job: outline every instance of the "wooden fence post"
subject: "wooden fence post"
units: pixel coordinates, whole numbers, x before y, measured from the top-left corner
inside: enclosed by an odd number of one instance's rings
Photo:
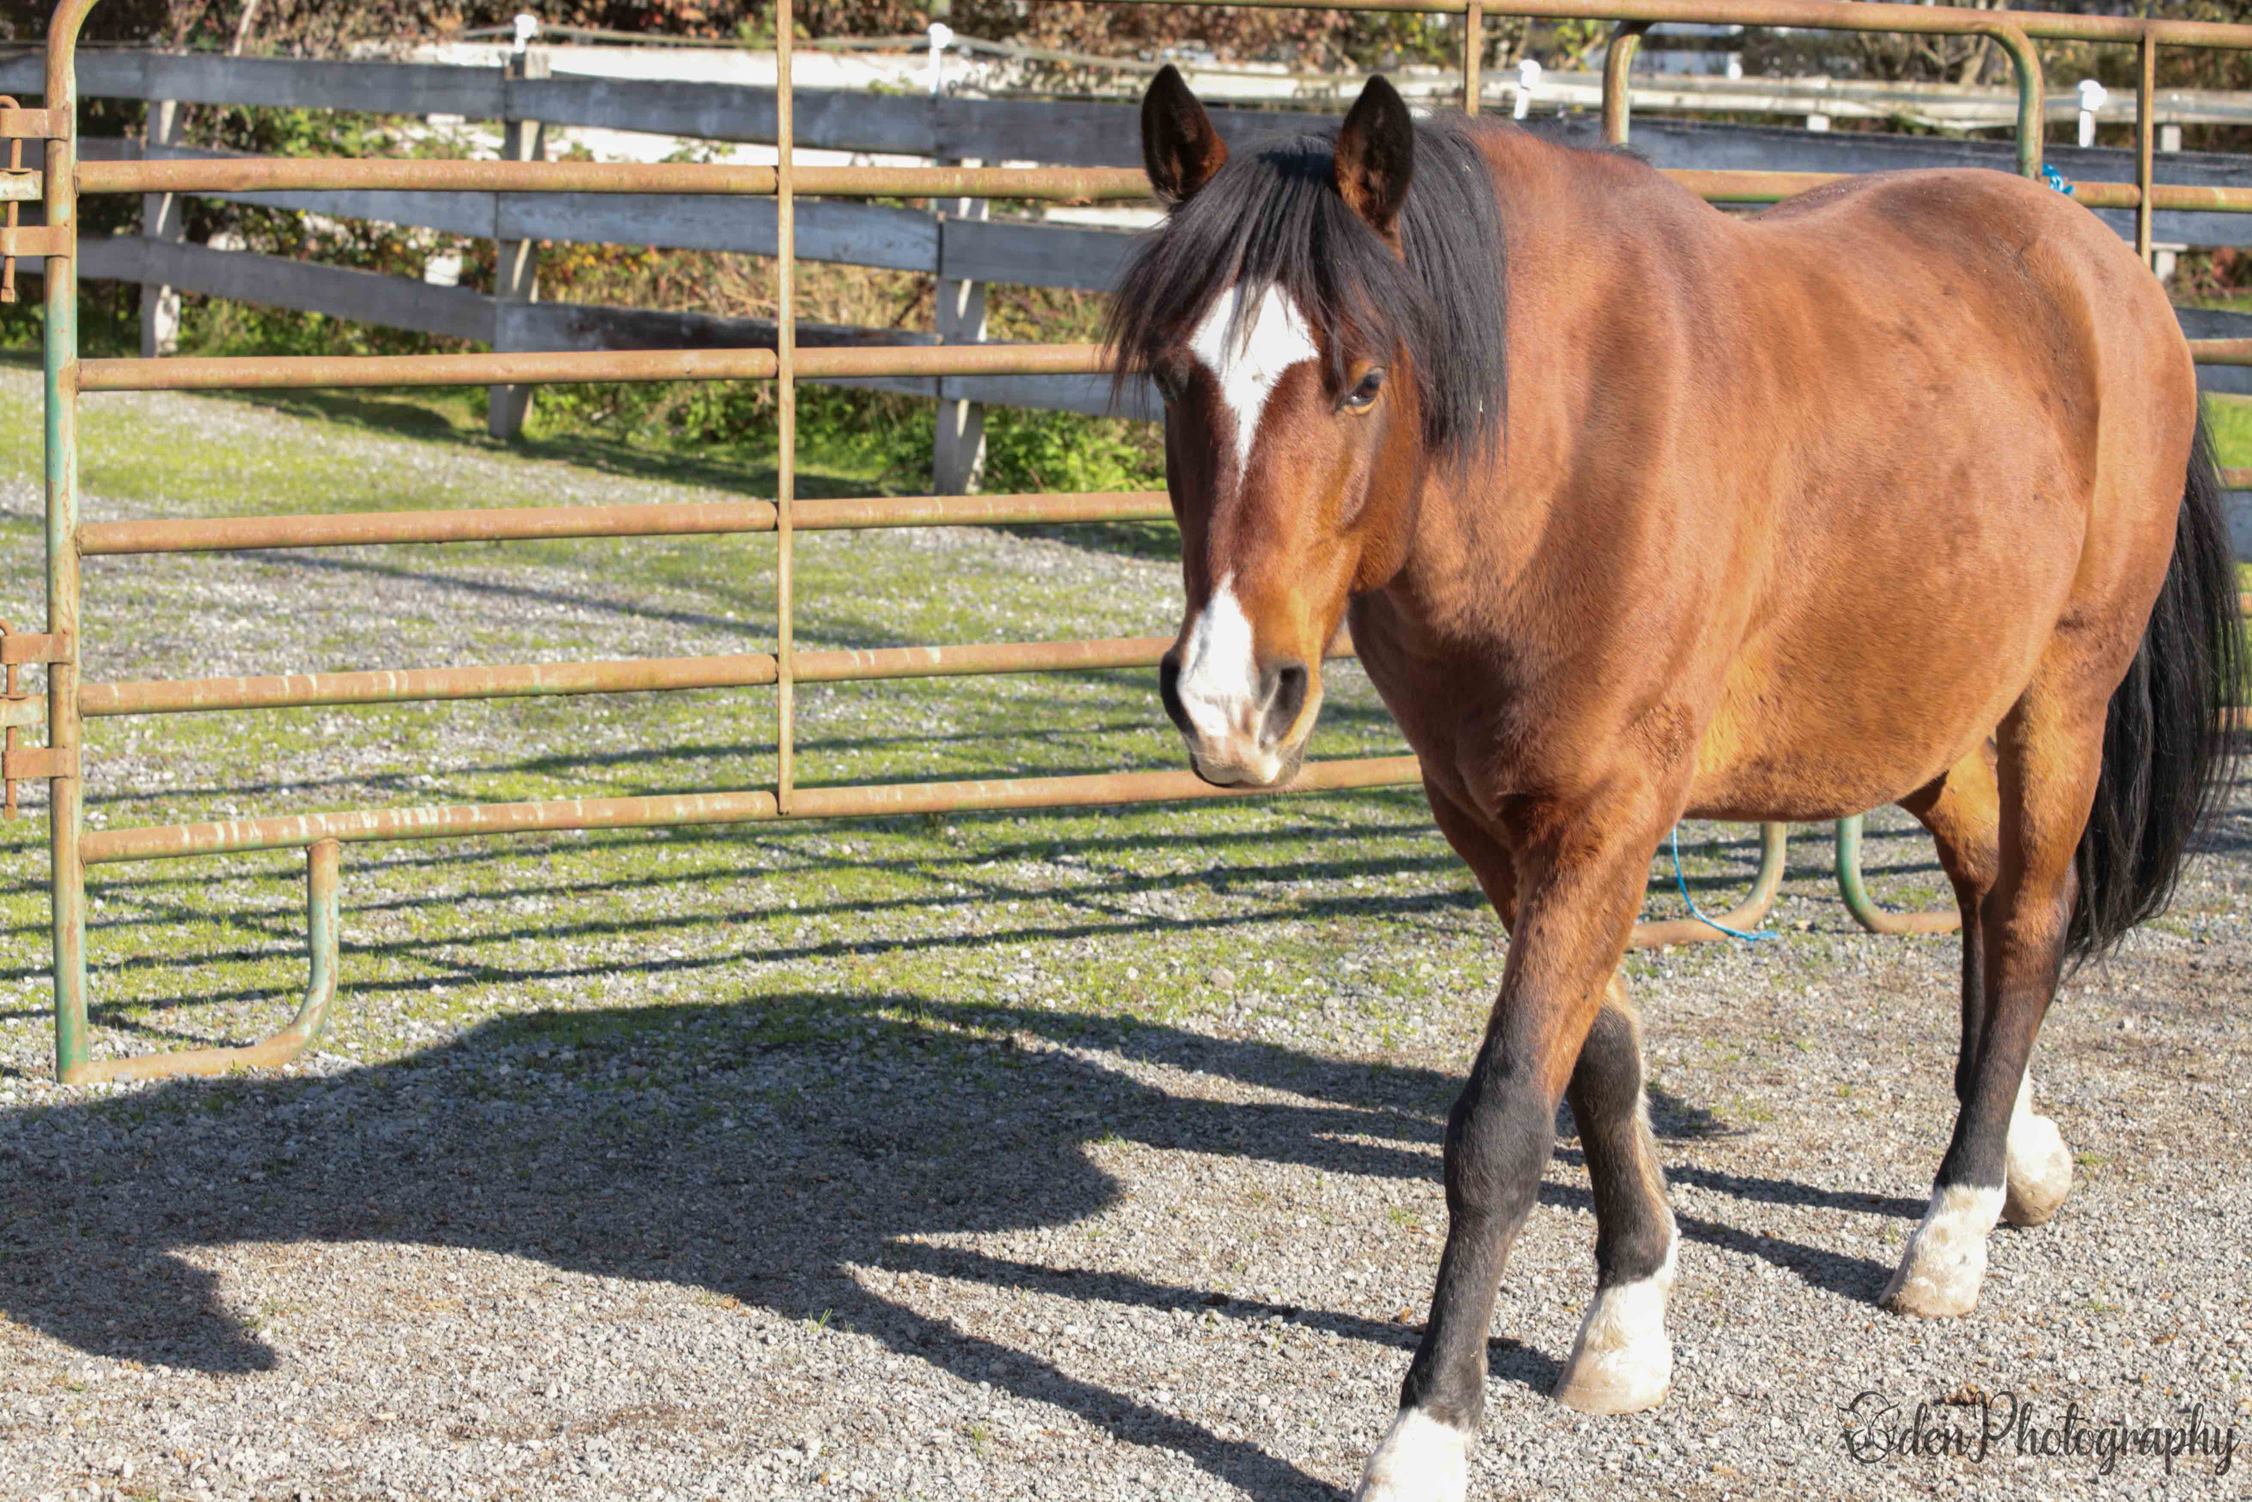
[[[2152,270],[2162,283],[2169,282],[2177,268],[2179,253],[2189,247],[2176,243],[2153,245]],[[2183,141],[2182,128],[2179,123],[2162,123],[2157,132],[2156,150],[2161,153],[2180,153]],[[2155,113],[2156,95],[2155,88],[2151,95]]]
[[[935,494],[964,494],[972,492],[979,482],[985,457],[984,408],[981,403],[947,397],[943,393],[949,382],[942,380],[934,434],[932,483]],[[987,286],[984,282],[956,280],[941,274],[936,283],[936,331],[942,344],[978,342],[986,337]],[[949,222],[986,219],[989,203],[982,199],[959,199],[941,216],[939,227],[940,267],[946,264],[946,232]]]
[[[507,305],[536,301],[539,241],[496,238],[494,350],[503,352],[516,346]],[[510,441],[520,436],[527,420],[535,387],[527,385],[501,385],[488,388],[488,431],[494,437]],[[514,118],[513,100],[508,101],[501,157],[516,161],[544,160],[546,149],[544,122]],[[519,45],[505,64],[507,81],[549,77],[550,61],[548,53],[532,51],[519,17]],[[507,202],[506,195],[495,195],[496,213]]]
[[[175,287],[145,282],[140,289],[140,353],[144,359],[172,355],[177,351],[180,316],[180,294]],[[145,194],[142,199],[141,233],[145,239],[172,243],[184,240],[183,203],[177,194]],[[180,106],[177,100],[153,100],[148,103],[146,144],[153,156],[154,148],[176,144]]]
[[[936,494],[967,494],[977,488],[985,458],[984,405],[946,396],[948,381],[941,379],[933,439],[932,488]],[[986,284],[946,278],[948,224],[954,221],[987,219],[988,201],[964,198],[940,209],[938,227],[938,278],[936,284],[935,330],[941,343],[982,342],[986,333]],[[945,50],[954,35],[942,18],[951,6],[934,3],[930,28],[930,92],[935,103],[945,92]]]

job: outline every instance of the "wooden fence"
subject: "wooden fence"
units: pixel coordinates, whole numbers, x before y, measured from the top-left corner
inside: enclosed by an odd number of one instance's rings
[[[496,242],[503,273],[497,294],[191,243],[180,238],[178,208],[159,196],[145,201],[141,233],[83,241],[82,276],[143,286],[145,354],[161,352],[169,288],[468,340],[504,351],[773,345],[769,321],[539,301],[534,290],[540,242],[590,242],[759,254],[777,249],[773,202],[693,196],[348,191],[213,195],[239,202],[410,226]],[[712,142],[772,144],[776,104],[770,87],[556,75],[547,66],[568,54],[537,49],[508,68],[244,58],[146,52],[91,52],[79,63],[82,94],[149,102],[149,140],[86,139],[84,158],[213,156],[177,143],[177,108],[185,103],[338,109],[407,117],[451,116],[501,123],[511,156],[543,152],[545,126],[632,130]],[[954,201],[921,207],[809,199],[796,208],[799,258],[921,273],[940,279],[940,333],[800,325],[803,345],[982,339],[982,288],[993,283],[1094,290],[1109,286],[1132,240],[1130,231],[1029,219],[985,217],[983,206]],[[1127,167],[1138,162],[1138,121],[1133,105],[797,90],[796,136],[800,148],[960,161]],[[1851,172],[1927,166],[2013,166],[2011,146],[1975,140],[1706,125],[1638,117],[1634,145],[1657,166]],[[979,404],[1148,416],[1147,393],[1131,389],[1115,408],[1105,377],[991,376],[857,381],[940,403],[937,491],[953,494],[974,483]],[[2157,238],[2190,245],[2252,245],[2252,215],[2158,211]],[[2160,182],[2252,187],[2252,160],[2179,152],[2161,157]],[[2054,146],[2047,158],[2067,179],[2134,180],[2131,152]],[[1325,117],[1223,108],[1214,115],[1231,139],[1303,128]],[[1574,144],[1598,144],[1599,122],[1584,115],[1532,119],[1528,128]],[[0,59],[0,92],[38,93],[37,57]],[[494,430],[512,434],[524,413],[522,393],[500,388],[492,396]],[[2252,334],[2252,315],[2196,314],[2198,334]],[[2252,391],[2252,369],[2207,369],[2208,389]],[[2133,238],[2132,212],[2101,212],[2125,238]]]

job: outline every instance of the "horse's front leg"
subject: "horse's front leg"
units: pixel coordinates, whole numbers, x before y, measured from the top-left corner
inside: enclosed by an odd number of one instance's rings
[[[1400,1412],[1368,1464],[1358,1495],[1362,1502],[1454,1502],[1465,1493],[1468,1448],[1481,1420],[1490,1322],[1506,1253],[1533,1206],[1552,1147],[1557,1107],[1602,1005],[1637,910],[1662,818],[1543,811],[1514,843],[1521,852],[1519,911],[1500,992],[1467,1083],[1449,1118],[1443,1158],[1450,1224],[1426,1329],[1403,1387]]]

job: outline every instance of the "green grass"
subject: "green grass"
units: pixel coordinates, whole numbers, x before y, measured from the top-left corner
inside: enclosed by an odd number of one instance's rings
[[[2252,398],[2216,395],[2207,398],[2206,407],[2217,456],[2224,467],[2252,467]]]

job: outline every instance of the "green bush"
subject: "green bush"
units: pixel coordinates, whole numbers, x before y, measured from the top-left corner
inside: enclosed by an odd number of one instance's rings
[[[1163,488],[1163,461],[1157,440],[1148,425],[1114,419],[1016,409],[994,409],[987,414],[986,488],[1003,492],[1129,490]]]

